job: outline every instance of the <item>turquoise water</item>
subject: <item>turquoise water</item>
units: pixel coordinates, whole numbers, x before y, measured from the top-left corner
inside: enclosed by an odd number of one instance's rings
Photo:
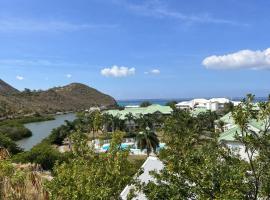
[[[127,148],[134,146],[129,144],[123,143],[121,145],[121,149],[129,149]],[[109,150],[110,144],[104,144],[102,147],[102,149],[106,151]]]

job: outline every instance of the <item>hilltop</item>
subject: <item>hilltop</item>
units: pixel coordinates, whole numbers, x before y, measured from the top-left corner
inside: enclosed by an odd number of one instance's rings
[[[114,98],[99,91],[86,85],[78,83],[74,83],[61,87],[56,87],[46,90],[30,91],[32,90],[27,89],[21,92],[6,83],[2,80],[0,80],[0,117],[18,115],[24,115],[36,113],[45,114],[50,114],[58,112],[75,111],[91,108],[89,107],[94,106],[99,106],[112,107],[116,105],[116,102]]]

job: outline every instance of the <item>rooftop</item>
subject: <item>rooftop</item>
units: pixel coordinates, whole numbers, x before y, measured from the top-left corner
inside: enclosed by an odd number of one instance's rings
[[[140,115],[153,114],[158,112],[164,114],[171,114],[173,111],[171,107],[169,106],[163,106],[156,104],[154,104],[147,107],[128,107],[123,110],[109,110],[104,112],[110,114],[114,116],[119,116],[120,119],[125,119],[127,114],[131,113],[134,117],[140,117]]]

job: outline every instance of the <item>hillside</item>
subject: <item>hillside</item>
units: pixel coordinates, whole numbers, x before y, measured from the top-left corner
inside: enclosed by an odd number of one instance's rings
[[[10,116],[17,115],[23,115],[35,113],[46,114],[59,112],[72,111],[76,111],[90,108],[92,106],[103,106],[110,107],[116,105],[116,101],[111,97],[95,89],[80,83],[73,83],[66,86],[60,87],[56,87],[48,90],[42,91],[33,91],[27,90],[20,92],[3,81],[1,81],[0,100],[0,117]]]
[[[16,93],[20,92],[19,91],[8,84],[1,79],[0,80],[0,94],[5,95]]]

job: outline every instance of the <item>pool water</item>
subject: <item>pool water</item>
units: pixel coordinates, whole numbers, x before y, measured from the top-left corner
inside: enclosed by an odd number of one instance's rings
[[[134,144],[132,143],[122,143],[121,145],[121,149],[128,149],[129,147],[133,148],[134,146]],[[105,144],[102,146],[102,150],[106,151],[109,150],[110,144]],[[165,147],[165,143],[160,143],[158,150],[163,149]]]
[[[128,149],[130,147],[134,146],[133,142],[132,144],[128,143],[122,143],[121,145],[121,149]],[[106,151],[109,150],[110,144],[104,144],[102,147],[102,149]]]

